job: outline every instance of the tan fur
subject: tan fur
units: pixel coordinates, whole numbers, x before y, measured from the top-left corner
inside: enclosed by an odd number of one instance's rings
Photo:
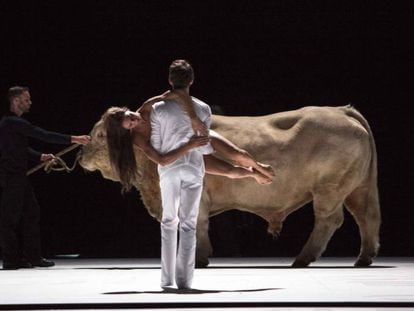
[[[220,176],[206,175],[197,232],[198,260],[204,264],[208,263],[207,257],[211,252],[211,247],[208,237],[208,217],[232,209],[247,211],[260,216],[269,222],[268,231],[274,235],[279,234],[284,220],[290,213],[307,203],[313,201],[315,217],[315,226],[308,241],[294,262],[293,266],[306,266],[321,255],[334,232],[343,223],[343,203],[347,207],[359,225],[361,237],[361,250],[356,265],[363,266],[369,265],[377,254],[379,243],[380,212],[378,199],[375,143],[368,124],[361,114],[351,107],[310,107],[258,117],[235,117],[213,116],[213,129],[249,152],[260,162],[271,164],[275,169],[276,177],[272,184],[265,186],[259,185],[251,179],[228,179]],[[161,206],[156,165],[148,160],[139,149],[135,150],[141,178],[136,186],[140,191],[145,205],[151,215],[159,220],[161,216]],[[83,148],[83,156],[80,163],[87,170],[99,170],[106,179],[117,180],[109,165],[107,150],[101,120],[92,130],[92,142]]]

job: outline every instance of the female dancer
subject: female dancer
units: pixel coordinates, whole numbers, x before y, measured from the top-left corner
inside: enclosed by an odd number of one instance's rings
[[[256,162],[248,152],[236,146],[228,140],[212,130],[208,131],[205,126],[197,117],[193,109],[191,98],[188,94],[176,90],[148,99],[135,113],[124,107],[111,107],[103,114],[104,128],[105,126],[110,161],[117,173],[124,190],[129,190],[137,176],[137,172],[133,144],[141,149],[150,160],[161,165],[167,165],[173,162],[193,148],[197,148],[210,142],[217,155],[234,163],[232,165],[212,155],[204,155],[206,173],[225,176],[229,178],[237,178],[254,177],[259,184],[270,184],[274,176],[271,166]],[[150,141],[151,128],[149,118],[152,105],[160,100],[175,100],[180,103],[184,111],[189,115],[194,132],[203,136],[195,136],[185,145],[166,154],[161,155],[151,146]]]

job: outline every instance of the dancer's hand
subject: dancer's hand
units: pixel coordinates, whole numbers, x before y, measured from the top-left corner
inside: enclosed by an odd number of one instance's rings
[[[194,136],[189,140],[188,145],[190,149],[199,147],[207,144],[210,142],[210,138],[207,136]]]
[[[51,160],[54,160],[56,157],[52,154],[41,154],[41,156],[40,160],[43,162]]]
[[[85,145],[89,143],[91,139],[92,138],[88,135],[82,135],[78,136],[71,136],[71,142],[74,143],[82,145]]]

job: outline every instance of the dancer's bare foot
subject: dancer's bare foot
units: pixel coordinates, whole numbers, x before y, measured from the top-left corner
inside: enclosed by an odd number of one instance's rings
[[[252,173],[252,177],[255,178],[256,182],[260,184],[261,185],[267,185],[272,183],[273,179],[268,177],[255,169],[251,168],[249,169]]]
[[[275,176],[275,173],[272,166],[255,161],[253,157],[245,150],[239,149],[237,154],[233,158],[235,165],[251,170],[253,170],[261,174],[255,174],[256,181],[261,184],[268,184],[272,182]],[[264,176],[267,179],[264,182]]]

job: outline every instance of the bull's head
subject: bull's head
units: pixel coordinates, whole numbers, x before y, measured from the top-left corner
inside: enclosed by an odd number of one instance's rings
[[[112,168],[109,160],[109,156],[106,138],[106,132],[104,128],[103,120],[101,118],[94,126],[91,132],[91,142],[82,147],[79,163],[82,167],[88,171],[94,171],[99,170],[104,178],[114,181],[119,181],[118,176]],[[134,186],[140,191],[142,199],[149,213],[155,218],[160,219],[162,212],[158,176],[155,164],[147,159],[147,158],[136,146],[134,149],[137,165],[138,173],[141,177]]]
[[[115,181],[119,181],[117,175],[111,167],[109,159],[108,149],[106,139],[106,134],[102,120],[99,120],[94,126],[91,132],[91,141],[87,145],[83,146],[81,152],[81,156],[79,160],[79,164],[86,170],[91,171],[99,170],[104,178],[109,179]]]

